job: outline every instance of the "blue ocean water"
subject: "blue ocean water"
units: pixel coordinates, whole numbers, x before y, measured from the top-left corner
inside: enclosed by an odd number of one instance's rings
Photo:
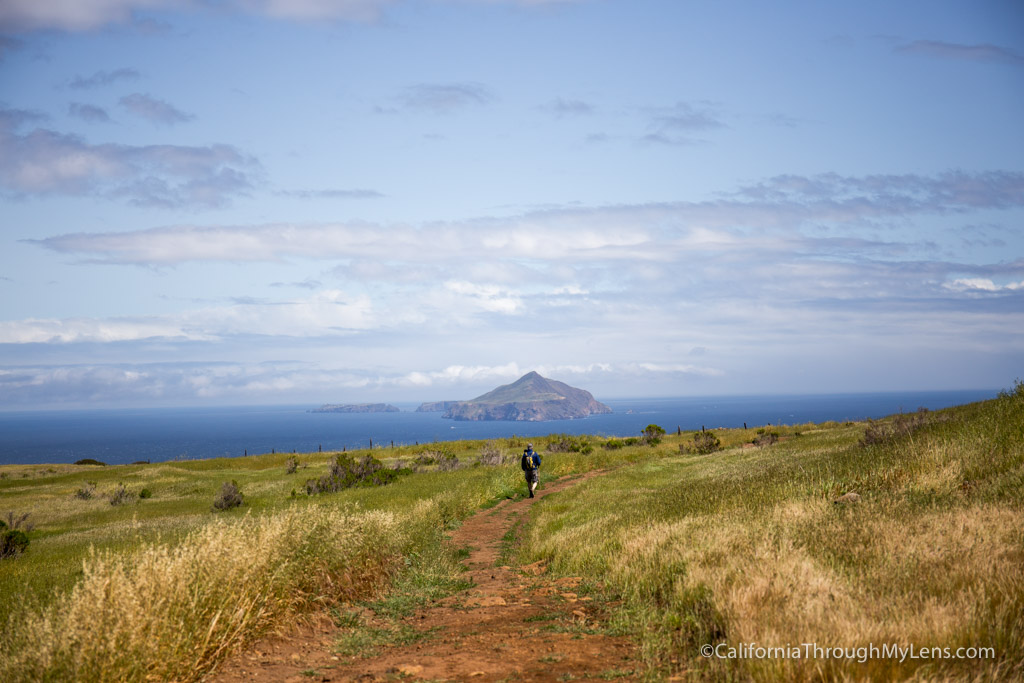
[[[0,413],[0,464],[68,463],[90,457],[112,465],[143,460],[158,461],[251,455],[260,453],[350,450],[374,445],[407,444],[464,439],[485,439],[560,433],[629,436],[639,434],[646,425],[656,423],[668,430],[773,425],[875,418],[925,407],[932,410],[996,397],[998,390],[968,390],[960,391],[788,396],[753,396],[603,400],[615,412],[583,419],[542,422],[459,422],[441,418],[441,413],[415,413],[416,404],[397,404],[403,412],[367,414],[309,413],[310,406],[217,407],[123,410],[32,411]]]

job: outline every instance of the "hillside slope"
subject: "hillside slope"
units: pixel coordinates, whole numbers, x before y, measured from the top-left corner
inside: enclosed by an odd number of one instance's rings
[[[1024,675],[1024,428],[1024,385],[993,400],[934,412],[921,411],[867,424],[778,427],[779,437],[738,444],[732,439],[740,430],[715,430],[726,449],[705,455],[683,454],[622,468],[566,492],[556,501],[536,509],[519,558],[522,563],[546,561],[557,575],[575,575],[603,588],[602,599],[622,603],[628,628],[643,638],[649,666],[667,676],[718,680],[1020,680]],[[780,650],[770,657],[736,655],[752,644]],[[840,648],[854,655],[828,656],[823,648]]]

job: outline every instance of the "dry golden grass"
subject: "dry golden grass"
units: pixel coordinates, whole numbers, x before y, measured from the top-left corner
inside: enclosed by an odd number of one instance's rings
[[[439,520],[429,504],[419,507],[417,522],[385,512],[359,512],[310,507],[232,521],[217,521],[200,528],[179,543],[153,545],[131,555],[95,554],[84,563],[84,576],[69,595],[40,611],[28,610],[22,620],[7,627],[0,665],[0,680],[127,680],[197,680],[222,658],[248,640],[312,608],[367,595],[386,582],[411,533]]]

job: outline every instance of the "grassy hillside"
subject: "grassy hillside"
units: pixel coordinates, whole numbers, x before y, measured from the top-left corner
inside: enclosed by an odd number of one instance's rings
[[[583,576],[592,593],[613,607],[615,629],[641,639],[651,675],[770,680],[835,678],[1003,678],[1024,675],[1024,504],[1024,385],[990,402],[868,424],[830,424],[714,431],[723,449],[703,456],[694,452],[695,434],[668,435],[656,443],[558,435],[532,441],[545,456],[542,480],[601,467],[609,473],[537,503],[516,551],[522,561],[548,560],[552,572]],[[0,512],[28,513],[35,526],[27,553],[0,562],[0,680],[198,680],[234,649],[306,613],[391,590],[410,600],[458,584],[457,550],[444,543],[445,531],[479,508],[524,492],[516,457],[526,442],[514,439],[496,442],[458,442],[372,451],[389,464],[417,468],[389,485],[307,496],[303,482],[325,474],[330,454],[298,454],[298,471],[287,474],[288,454],[113,467],[59,466],[0,466]],[[807,643],[836,648],[886,644],[995,648],[989,660],[704,659],[697,649],[704,644],[738,647],[750,643],[774,647]],[[217,514],[210,509],[223,483],[233,479],[245,497],[244,506]],[[832,501],[855,490],[861,501],[837,505]],[[130,495],[120,506],[110,502],[121,484]]]
[[[458,442],[372,451],[387,464],[417,469],[386,486],[348,489],[334,494],[305,495],[304,481],[323,475],[333,454],[298,454],[298,471],[287,474],[288,454],[111,467],[54,465],[0,467],[0,512],[28,513],[35,526],[27,552],[0,562],[0,680],[197,680],[229,653],[263,633],[314,609],[378,593],[411,571],[441,584],[458,578],[455,550],[442,543],[445,530],[482,506],[525,493],[517,462],[525,441],[513,439],[497,442]],[[573,452],[548,455],[542,481],[568,473],[656,456],[654,449],[638,447],[590,457]],[[239,508],[216,514],[211,507],[224,482],[235,480],[246,502]],[[135,497],[112,506],[111,499],[121,485]],[[148,498],[137,497],[144,487],[153,494]],[[82,490],[92,491],[90,499],[78,497]],[[534,439],[543,450],[546,440]]]
[[[554,572],[581,575],[602,588],[605,600],[621,600],[620,628],[643,638],[646,660],[655,672],[713,678],[771,680],[946,678],[992,680],[1024,677],[1024,384],[992,401],[932,413],[895,417],[878,424],[805,429],[798,435],[761,448],[734,448],[707,455],[684,455],[645,462],[593,480],[540,507],[522,542],[523,561],[548,560]],[[946,648],[983,646],[995,648],[991,659],[887,658],[863,651],[831,658],[705,658],[698,648],[708,643],[724,654],[751,645],[781,647],[862,648],[891,644]],[[859,502],[833,502],[850,491],[860,494]]]

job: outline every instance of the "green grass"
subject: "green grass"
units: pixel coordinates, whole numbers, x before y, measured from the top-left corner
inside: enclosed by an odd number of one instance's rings
[[[920,428],[870,447],[859,446],[866,424],[774,426],[779,442],[752,448],[758,429],[714,430],[725,450],[705,456],[687,452],[694,433],[668,434],[658,446],[628,445],[606,450],[604,438],[579,437],[590,452],[547,453],[545,438],[530,439],[545,457],[541,482],[598,468],[611,470],[532,507],[534,517],[504,538],[501,562],[546,560],[555,573],[582,576],[596,602],[611,602],[605,632],[632,635],[641,642],[645,675],[659,677],[686,670],[689,676],[767,680],[832,678],[1003,677],[1024,674],[1024,578],[1024,512],[1024,387],[997,400],[929,414]],[[418,471],[384,487],[358,488],[312,497],[302,494],[304,481],[324,474],[331,454],[298,454],[299,472],[285,474],[287,454],[110,467],[54,465],[0,466],[0,511],[29,512],[36,526],[27,553],[0,564],[0,675],[33,681],[65,677],[140,680],[155,674],[184,681],[200,679],[234,648],[309,609],[331,609],[352,640],[376,649],[409,638],[398,621],[431,602],[466,588],[459,561],[468,551],[445,543],[445,534],[475,511],[526,493],[517,458],[527,440],[515,438],[494,442],[511,462],[499,467],[474,466],[484,442],[444,443],[464,466],[454,472]],[[880,642],[995,646],[998,659],[986,662],[724,661],[698,657],[702,643],[784,645],[812,641],[828,647]],[[236,480],[246,500],[240,509],[215,514],[210,507],[224,481]],[[374,449],[384,462],[409,464],[442,445]],[[114,507],[104,498],[122,483],[134,494],[147,487],[154,497]],[[861,503],[836,506],[830,501],[849,490],[861,494]],[[247,547],[281,559],[254,568]],[[93,481],[99,497],[81,501],[74,492]],[[374,539],[354,536],[335,524],[374,531]],[[373,624],[363,623],[352,604],[375,611]],[[231,619],[231,634],[207,643]],[[316,572],[273,569],[320,567]],[[227,604],[252,606],[228,612]]]
[[[1024,674],[1024,508],[1024,385],[996,400],[928,414],[920,428],[876,446],[861,446],[865,425],[830,425],[775,428],[783,439],[765,448],[743,448],[757,433],[732,430],[718,433],[727,450],[709,455],[684,455],[648,460],[578,485],[540,507],[521,536],[520,559],[524,562],[547,560],[552,571],[603,582],[607,598],[624,601],[612,622],[642,640],[646,667],[665,676],[686,669],[690,676],[765,680],[833,678],[901,679],[912,676],[997,678]],[[838,648],[888,642],[921,646],[993,646],[997,654],[994,660],[899,661],[878,659],[863,663],[840,660],[721,660],[700,658],[697,648],[703,643],[784,645],[813,642]],[[833,505],[833,499],[852,490],[863,496],[859,503]]]
[[[36,526],[27,552],[0,565],[0,678],[112,677],[136,681],[157,671],[181,680],[196,680],[231,651],[296,613],[331,604],[348,595],[337,584],[375,591],[394,582],[395,589],[375,606],[388,615],[405,613],[433,597],[465,587],[457,569],[460,550],[445,547],[442,534],[477,509],[522,493],[522,475],[514,465],[491,467],[474,465],[484,442],[451,442],[443,446],[464,464],[455,472],[419,471],[384,487],[357,488],[311,497],[302,494],[304,481],[324,474],[331,454],[298,454],[299,472],[286,475],[287,454],[121,466],[38,465],[0,467],[0,491],[5,509],[28,514]],[[305,554],[306,562],[324,564],[322,573],[279,576],[270,568],[250,561],[249,552],[224,550],[269,539],[264,530],[285,528],[305,518],[319,525],[333,518],[339,524],[383,522],[387,530],[372,549],[346,559],[345,544],[327,540],[342,529],[305,529],[267,549],[266,556]],[[636,450],[590,459],[573,454],[553,455],[545,460],[545,478],[659,456],[649,448]],[[210,510],[223,482],[235,480],[246,500],[242,507],[216,514]],[[389,463],[410,463],[418,454],[436,451],[438,445],[373,450],[373,454]],[[122,484],[135,494],[147,487],[154,496],[114,507],[106,497]],[[162,566],[191,587],[163,597],[157,576]],[[221,599],[241,605],[266,603],[255,611],[246,606],[228,620],[214,602]],[[523,444],[511,438],[496,444],[512,459]],[[232,622],[231,636],[221,642],[209,642],[210,635]],[[92,481],[97,496],[83,501],[74,493]],[[220,580],[245,582],[232,592],[212,577],[246,576]],[[95,597],[104,585],[117,592],[117,600]],[[217,556],[215,571],[202,570],[204,556]],[[259,585],[272,580],[274,595]],[[131,662],[121,652],[135,649]],[[362,548],[359,538],[344,541]],[[161,631],[157,640],[146,629]],[[85,622],[100,619],[102,626]]]

